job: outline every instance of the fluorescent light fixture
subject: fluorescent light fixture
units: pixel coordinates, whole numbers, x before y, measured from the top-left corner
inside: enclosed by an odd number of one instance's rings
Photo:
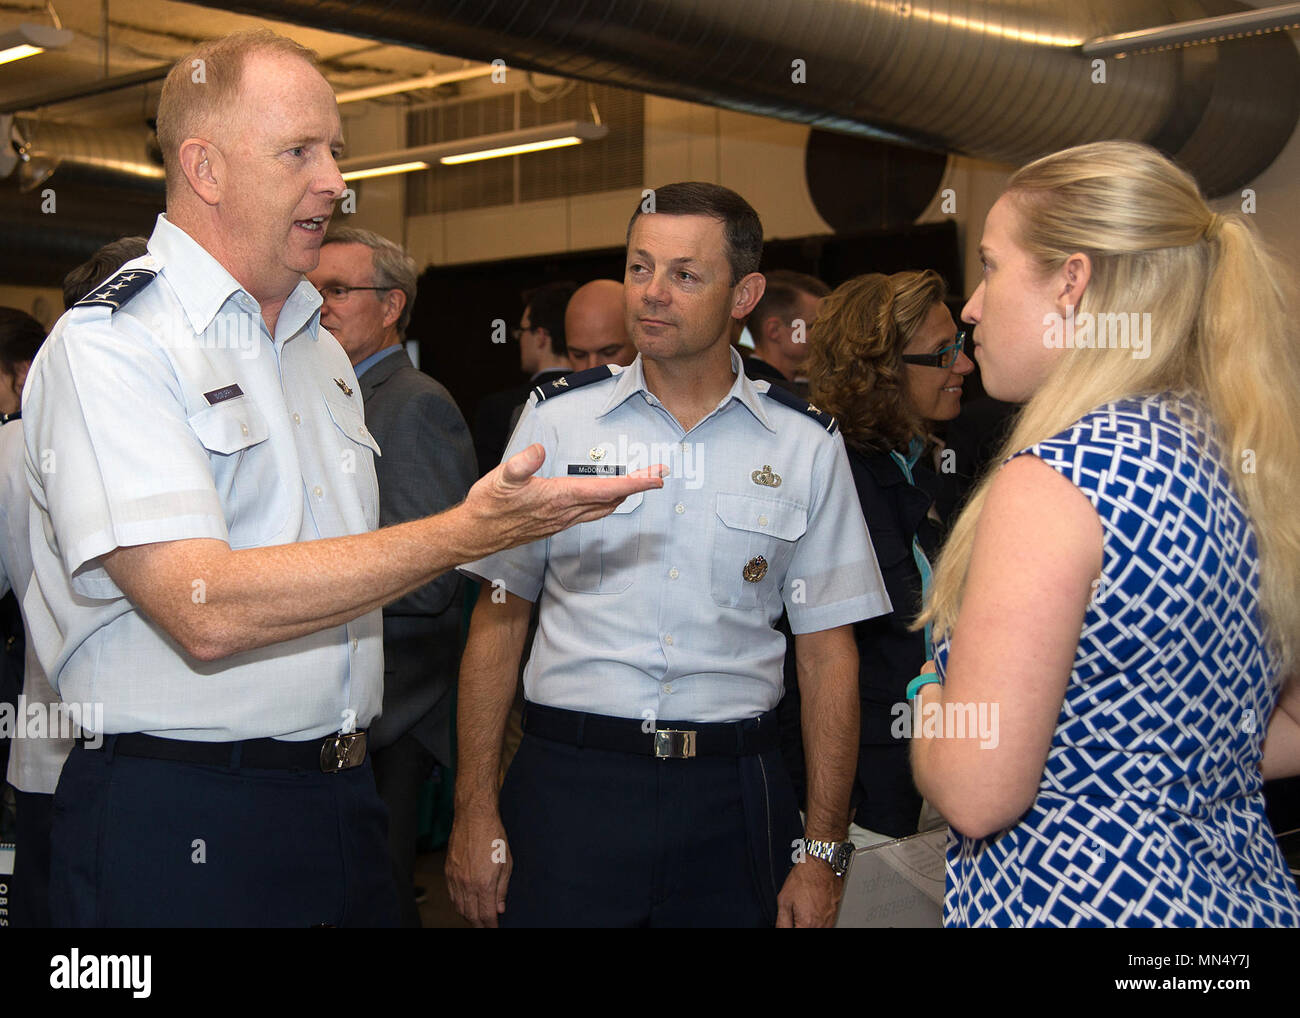
[[[1118,57],[1217,42],[1300,28],[1300,3],[1293,2],[1244,12],[1187,21],[1136,31],[1094,38],[1084,42],[1081,47],[1082,54],[1087,57],[1114,55]]]
[[[0,51],[0,64],[12,62],[45,52],[43,48],[25,44],[19,44]]]
[[[342,91],[336,94],[336,102],[343,104],[421,89],[437,87],[444,84],[491,75],[497,68],[489,64],[455,71],[437,73],[433,72],[414,78],[361,88]]]
[[[73,31],[34,24],[22,24],[16,29],[0,34],[0,65],[36,55],[48,49],[61,49],[73,41]]]
[[[344,181],[351,181],[415,171],[430,168],[430,164],[423,161],[410,161],[364,169],[354,170],[341,173]]]
[[[445,165],[452,165],[533,152],[581,144],[584,139],[571,135],[562,138],[493,148],[457,155],[441,157],[439,161]]]
[[[576,144],[582,141],[600,139],[608,134],[608,126],[583,121],[566,121],[547,125],[468,138],[348,159],[338,164],[345,179],[360,179],[352,174],[371,171],[368,175],[377,176],[379,169],[389,173],[404,172],[425,167],[416,164],[464,162]]]

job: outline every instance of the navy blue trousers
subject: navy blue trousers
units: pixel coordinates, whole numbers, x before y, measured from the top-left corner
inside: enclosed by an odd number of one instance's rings
[[[387,813],[376,793],[370,763],[337,773],[219,767],[114,755],[109,735],[102,750],[74,749],[63,769],[54,802],[50,901],[55,927],[227,927],[392,926],[397,924],[397,905],[387,841]]]
[[[803,834],[794,794],[778,750],[756,756],[663,759],[571,746],[526,734],[501,790],[501,814],[514,864],[500,925],[522,927],[758,927],[775,925],[779,891],[792,865],[793,842]]]
[[[13,927],[36,928],[49,928],[50,830],[54,795],[24,792],[14,788],[17,814],[16,849],[10,899],[10,920]]]

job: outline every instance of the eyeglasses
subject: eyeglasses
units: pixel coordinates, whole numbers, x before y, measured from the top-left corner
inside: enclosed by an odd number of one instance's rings
[[[394,287],[366,286],[327,285],[317,288],[323,300],[329,300],[339,303],[345,303],[349,298],[350,293],[354,291],[388,291],[396,288]]]
[[[530,326],[525,327],[523,326],[517,327],[511,330],[513,339],[517,342],[519,341],[524,333],[529,332],[536,331],[538,327]]]
[[[958,332],[953,343],[931,354],[901,354],[902,361],[906,363],[939,368],[951,368],[960,355],[969,336],[969,330],[963,329]]]

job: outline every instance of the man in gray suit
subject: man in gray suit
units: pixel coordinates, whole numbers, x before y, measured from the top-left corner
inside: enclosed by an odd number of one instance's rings
[[[351,359],[364,403],[366,424],[383,453],[374,463],[380,488],[380,527],[434,514],[461,502],[477,476],[473,444],[465,422],[451,395],[442,385],[413,366],[402,345],[416,293],[416,263],[397,245],[365,229],[332,229],[323,241],[319,266],[308,277],[324,298],[320,323],[335,336]],[[382,714],[368,730],[377,789],[390,812],[390,844],[404,925],[421,925],[412,890],[420,789],[435,763],[451,763],[452,696],[459,662],[462,582],[454,570],[383,608],[385,673]]]

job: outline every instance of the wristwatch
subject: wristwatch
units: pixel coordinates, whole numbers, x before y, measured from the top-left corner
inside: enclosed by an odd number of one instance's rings
[[[829,864],[837,877],[843,877],[847,870],[849,862],[855,848],[852,841],[832,842],[808,839],[804,843],[804,850],[805,854],[821,860]]]

